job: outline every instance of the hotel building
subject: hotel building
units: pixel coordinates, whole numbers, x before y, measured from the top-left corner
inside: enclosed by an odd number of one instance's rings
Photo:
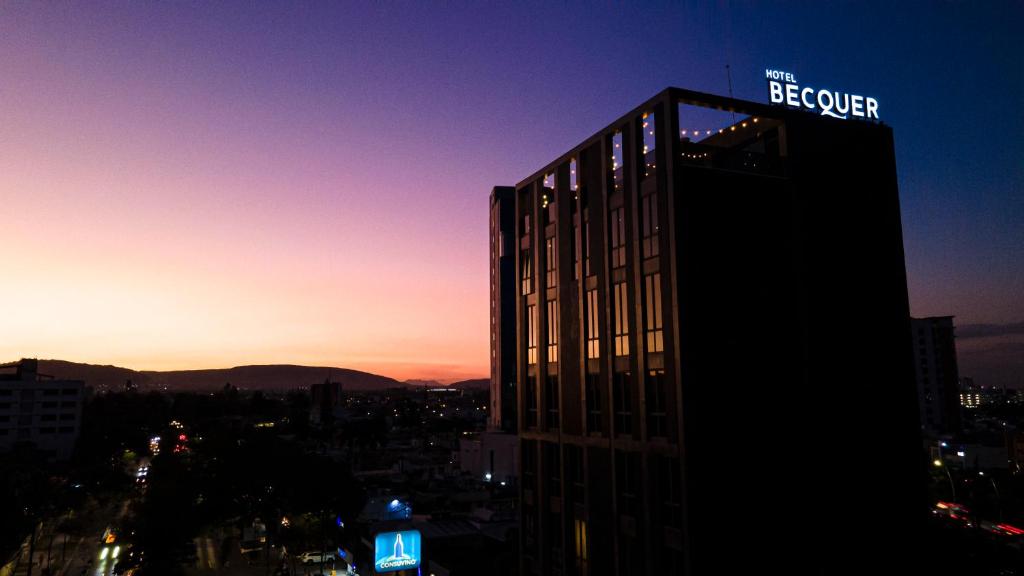
[[[521,572],[526,575],[671,574],[741,574],[780,568],[788,574],[832,573],[862,566],[876,569],[901,554],[926,509],[899,204],[891,128],[876,122],[831,119],[807,112],[668,88],[509,189],[496,188],[491,197],[492,364],[514,375],[514,416],[520,440],[521,516]],[[513,214],[510,225],[496,225],[495,207]],[[514,348],[514,371],[499,352]],[[498,378],[500,402],[505,402],[504,378]]]

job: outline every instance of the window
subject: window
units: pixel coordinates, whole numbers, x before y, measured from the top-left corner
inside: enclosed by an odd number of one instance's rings
[[[61,408],[72,408],[76,407],[76,402],[72,401],[62,401],[60,404]]]
[[[527,310],[527,336],[528,340],[527,353],[527,364],[532,365],[537,363],[537,314],[535,305],[528,305]]]
[[[655,114],[651,112],[643,115],[642,122],[642,134],[644,166],[644,178],[650,177],[654,176],[656,168],[655,148],[656,146],[656,129]]]
[[[566,466],[566,473],[568,477],[568,482],[567,486],[571,491],[571,501],[582,505],[585,501],[586,490],[585,488],[583,450],[578,446],[570,445],[566,444],[564,448],[565,452]]]
[[[583,229],[581,241],[583,247],[584,271],[585,276],[591,276],[590,253],[590,238],[589,215],[589,210],[585,209],[583,212]]]
[[[546,425],[548,429],[557,430],[559,426],[559,394],[558,377],[554,375],[548,375],[545,380],[545,396],[546,412],[547,416],[546,421]]]
[[[58,418],[56,414],[44,414],[40,416],[40,420],[43,421],[54,421]],[[74,416],[73,414],[69,415],[73,418]],[[62,415],[62,419],[63,417],[65,415]]]
[[[587,357],[589,359],[595,359],[600,357],[600,327],[598,319],[599,308],[597,288],[587,290],[586,312],[585,310]]]
[[[598,433],[603,434],[603,421],[601,408],[600,377],[598,374],[587,374],[585,378],[585,390],[587,418],[587,430],[591,433]]]
[[[639,497],[641,488],[639,484],[640,470],[639,453],[618,451],[616,457],[616,472],[617,490],[619,497],[619,515],[636,516],[639,511]]]
[[[659,230],[657,200],[657,194],[654,193],[643,196],[641,200],[642,250],[644,258],[650,258],[658,256],[659,252]]]
[[[613,374],[613,398],[615,418],[615,432],[619,435],[630,435],[632,432],[632,413],[631,409],[632,399],[632,393],[630,381],[631,377],[630,373],[626,372],[622,372]]]
[[[74,420],[75,418],[75,414],[71,413],[64,413],[60,415],[60,419],[61,421],[65,421]]]
[[[682,527],[681,502],[681,476],[678,459],[669,457],[654,457],[652,463],[656,492],[655,496],[656,500],[654,508],[659,511],[659,520],[662,525],[678,528]]]
[[[554,173],[550,173],[544,176],[543,185],[544,189],[541,198],[541,202],[543,221],[545,225],[555,221],[555,207],[554,203],[556,198],[555,189],[556,191],[556,182]]]
[[[524,486],[531,489],[535,488],[535,481],[537,468],[536,449],[535,441],[529,440],[524,440],[522,446],[522,471],[524,482]]]
[[[648,353],[659,353],[664,351],[663,332],[663,321],[660,272],[644,276],[646,344]]]
[[[557,300],[549,300],[547,303],[547,314],[546,318],[547,328],[547,363],[558,363],[558,311]]]
[[[532,510],[524,505],[524,540],[527,548],[531,548],[536,543],[536,519]],[[526,566],[528,574],[537,574],[536,568],[531,566],[532,558],[524,558],[524,563]],[[529,554],[529,550],[524,550],[525,554]]]
[[[627,286],[625,282],[621,282],[614,285],[614,352],[615,356],[628,356],[630,353],[629,343],[628,316],[628,301]]]
[[[70,433],[74,432],[74,427],[72,426],[62,426],[58,429],[60,433]]]
[[[544,442],[543,447],[545,460],[544,462],[545,468],[544,472],[549,481],[549,496],[561,496],[561,466],[559,448],[558,443]]]
[[[530,428],[536,428],[538,424],[538,411],[537,382],[536,378],[529,375],[526,379],[526,389],[524,389],[526,409],[526,426]]]
[[[578,518],[574,519],[574,552],[577,574],[584,576],[588,574],[588,556],[587,547],[588,533],[586,521]]]
[[[573,255],[573,280],[579,280],[579,270],[581,258],[581,243],[577,237],[581,228],[574,221],[570,240],[571,246],[571,251]]]
[[[546,238],[545,270],[546,272],[546,287],[550,288],[556,286],[557,280],[557,246],[554,238]]]
[[[547,534],[558,534],[559,536],[549,539],[545,539],[548,546],[547,558],[549,559],[548,566],[548,573],[552,576],[563,576],[563,572],[564,556],[562,548],[562,533],[566,530],[562,523],[562,515],[553,509],[547,516]]]
[[[70,388],[68,389],[63,389],[61,393],[65,396],[73,396],[77,394],[77,389]]]
[[[626,240],[625,227],[624,209],[620,207],[610,211],[611,254],[611,262],[612,268],[618,268],[624,266],[626,261],[626,253],[625,244]]]
[[[647,376],[645,386],[646,390],[648,415],[647,421],[648,425],[648,432],[651,437],[668,437],[666,410],[666,404],[665,375],[663,370],[649,370]]]
[[[624,186],[623,140],[621,131],[616,131],[612,137],[612,151],[611,160],[613,176],[614,191],[621,191]]]
[[[521,253],[521,294],[526,295],[532,293],[533,278],[532,277],[532,263],[529,250],[523,250]]]
[[[51,396],[58,395],[59,391],[58,389],[47,389],[43,390],[43,395],[46,396]]]

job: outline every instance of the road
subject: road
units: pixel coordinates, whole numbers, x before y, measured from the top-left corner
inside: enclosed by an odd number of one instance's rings
[[[131,494],[115,498],[103,505],[94,506],[79,512],[82,529],[82,534],[67,533],[61,530],[65,516],[48,519],[40,523],[37,527],[31,561],[29,563],[29,553],[32,548],[31,535],[22,544],[20,557],[13,572],[13,576],[109,576],[113,564],[112,559],[100,560],[100,542],[107,525],[118,522],[127,512],[131,499]]]

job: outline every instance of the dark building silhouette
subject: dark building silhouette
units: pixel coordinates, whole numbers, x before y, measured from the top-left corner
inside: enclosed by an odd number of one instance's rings
[[[961,402],[953,320],[952,316],[911,318],[915,372],[920,408],[920,417],[923,431],[929,435],[957,434],[960,430]]]
[[[902,235],[891,129],[881,124],[840,119],[672,88],[655,96],[515,186],[515,308],[501,307],[492,328],[501,343],[509,322],[516,323],[517,418],[521,443],[522,574],[747,574],[782,570],[788,574],[864,573],[902,564],[924,519],[923,462],[913,370]],[[492,303],[501,284],[492,274]],[[492,254],[495,201],[492,193]]]
[[[310,412],[310,423],[316,426],[329,425],[344,419],[346,415],[342,382],[333,381],[328,377],[323,383],[310,386],[311,407]]]
[[[491,430],[515,433],[517,424],[515,415],[516,355],[516,325],[515,320],[516,300],[515,235],[515,187],[494,187],[490,197],[490,355],[490,396],[491,402],[488,425]]]
[[[14,449],[20,445],[29,446],[37,450],[48,459],[62,461],[68,460],[71,456],[81,430],[83,405],[86,397],[86,390],[83,380],[61,380],[38,372],[38,359],[24,358],[16,362],[0,364],[0,453]]]

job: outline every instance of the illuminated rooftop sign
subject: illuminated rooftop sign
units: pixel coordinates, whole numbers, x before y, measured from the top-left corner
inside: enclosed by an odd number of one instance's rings
[[[878,101],[874,98],[805,86],[801,87],[792,73],[766,68],[766,78],[768,82],[770,102],[820,113],[822,115],[843,119],[852,117],[868,119],[878,119]]]
[[[375,555],[374,568],[377,573],[391,572],[419,567],[421,558],[421,533],[415,529],[397,532],[385,532],[377,534],[375,538]]]

